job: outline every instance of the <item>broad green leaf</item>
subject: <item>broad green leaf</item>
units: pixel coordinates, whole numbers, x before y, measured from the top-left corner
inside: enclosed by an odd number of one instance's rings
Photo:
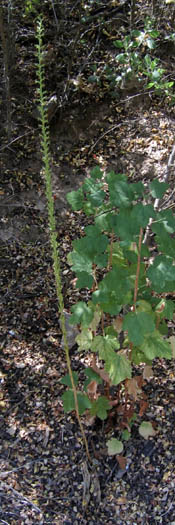
[[[130,216],[130,220],[135,223],[140,227],[144,228],[146,227],[148,223],[150,218],[154,218],[156,214],[152,205],[146,205],[139,203],[137,204],[136,204],[131,212]]]
[[[95,75],[90,75],[87,80],[89,81],[87,82],[93,83],[98,81],[98,76],[94,74]]]
[[[96,416],[97,416],[102,420],[106,419],[107,417],[107,411],[111,408],[108,400],[105,396],[101,396],[91,404],[90,414]]]
[[[93,285],[94,281],[93,277],[88,273],[84,271],[80,272],[77,272],[77,277],[78,279],[76,283],[76,288],[80,288],[79,289],[83,288],[87,288],[91,289]]]
[[[72,384],[71,381],[70,376],[71,375],[67,374],[60,380],[60,383],[65,385],[71,388],[72,388]],[[72,372],[75,386],[77,386],[78,382],[78,373],[76,372]]]
[[[135,282],[137,270],[137,263],[133,264],[129,264],[131,265],[128,267],[128,274],[129,282],[131,283],[132,287],[133,290],[134,288]],[[145,264],[141,262],[140,264],[139,281],[139,286],[141,287],[146,282],[145,279]]]
[[[66,198],[68,202],[71,206],[74,211],[78,211],[78,210],[82,209],[84,200],[85,199],[84,194],[82,188],[78,189],[80,190],[69,192],[66,196]]]
[[[136,252],[131,250],[127,250],[125,251],[124,249],[124,253],[127,260],[127,262],[137,264],[138,258],[138,256]]]
[[[173,319],[173,314],[175,310],[175,303],[171,300],[165,300],[164,298],[160,300],[156,306],[155,311],[155,312],[159,317],[161,319],[165,318],[171,320]]]
[[[99,291],[106,293],[113,292],[117,293],[118,301],[120,303],[122,299],[123,305],[124,303],[123,298],[126,294],[128,292],[132,289],[133,289],[133,285],[131,277],[129,274],[130,270],[129,266],[125,268],[117,265],[115,265],[115,267],[110,271],[108,273],[99,284]]]
[[[137,313],[140,312],[146,312],[151,314],[153,313],[152,311],[152,307],[150,303],[144,300],[138,300],[136,304],[137,312]]]
[[[111,220],[111,211],[110,213],[107,211],[102,211],[95,219],[95,224],[100,230],[101,231],[107,231],[111,232],[113,228],[110,224]]]
[[[151,38],[147,38],[146,41],[146,43],[149,49],[155,49],[156,48],[156,44],[154,40]]]
[[[103,202],[106,195],[104,191],[102,190],[94,190],[88,197],[88,199],[93,206],[96,207],[100,207]]]
[[[168,183],[160,182],[156,179],[149,184],[151,195],[152,193],[153,198],[157,199],[161,199],[169,187]]]
[[[172,320],[173,318],[173,314],[175,311],[175,305],[174,301],[170,300],[166,300],[165,303],[164,313],[164,317],[169,320]]]
[[[158,235],[156,235],[156,242],[158,246],[159,250],[159,252],[165,253],[166,255],[174,258],[175,254],[175,239],[171,238],[163,228],[163,224],[161,225],[162,229],[161,233]]]
[[[126,64],[128,59],[128,54],[126,53],[120,53],[122,54],[118,54],[116,57],[116,61],[120,63],[118,64]]]
[[[84,254],[79,253],[74,250],[73,252],[69,253],[67,258],[68,262],[72,267],[72,271],[76,272],[74,273],[84,272],[84,271],[91,275],[92,273],[92,263],[88,257]]]
[[[166,336],[168,335],[168,327],[166,322],[165,321],[161,321],[159,325],[159,331],[161,335]]]
[[[86,178],[82,186],[82,189],[89,194],[93,193],[95,190],[95,192],[101,190],[103,186],[103,183],[101,182],[95,182],[94,179],[95,178],[89,177],[87,178]]]
[[[152,59],[151,59],[150,55],[147,55],[144,57],[144,61],[145,63],[148,68],[149,71],[149,67],[150,68],[152,63]]]
[[[131,32],[131,36],[136,38],[137,37],[143,36],[143,41],[145,37],[145,32],[142,32],[138,30],[134,30],[132,31]]]
[[[120,345],[119,344],[117,338],[114,336],[109,335],[101,336],[99,335],[94,337],[91,347],[92,351],[99,352],[99,355],[101,359],[106,359],[106,355],[108,352],[109,351],[114,349],[118,349]]]
[[[98,384],[102,384],[102,380],[100,376],[90,367],[88,367],[84,370],[84,374],[88,377],[89,382],[93,381],[93,380],[97,382]]]
[[[99,229],[95,226],[93,225],[85,228],[84,232],[85,230],[86,235],[80,239],[75,241],[73,241],[73,245],[74,249],[75,250],[79,253],[84,255],[94,262],[94,258],[105,251],[109,242],[109,240],[107,236],[101,233]]]
[[[96,211],[96,209],[89,201],[85,201],[83,204],[82,211],[88,216],[94,215]]]
[[[67,413],[73,411],[71,410],[75,410],[75,406],[74,395],[72,390],[67,390],[61,397],[62,401],[63,399],[63,404],[64,412]],[[87,395],[80,392],[79,393],[78,391],[77,396],[79,411],[80,417],[87,409],[91,409],[92,404]]]
[[[132,375],[131,363],[126,359],[126,357],[120,354],[116,354],[113,350],[109,350],[111,351],[108,351],[103,359],[105,360],[105,371],[107,371],[113,385],[117,385],[126,379],[126,378],[130,379]]]
[[[126,441],[128,441],[129,440],[131,436],[131,432],[129,432],[126,428],[122,433],[122,439]]]
[[[85,327],[88,327],[91,322],[93,318],[93,312],[91,308],[85,303],[83,301],[79,301],[76,305],[72,306],[71,309],[72,314],[70,320],[70,324],[80,324]]]
[[[124,268],[127,267],[127,263],[123,253],[123,250],[119,242],[114,242],[112,245],[112,264],[117,264],[115,265],[120,266]],[[108,252],[110,252],[111,248],[110,244],[107,248]]]
[[[150,365],[152,362],[152,360],[147,359],[145,355],[140,349],[141,348],[133,347],[132,350],[132,363],[136,365],[140,365],[138,364],[143,363]]]
[[[83,328],[81,332],[77,335],[75,340],[78,345],[78,348],[81,352],[81,350],[86,351],[90,350],[92,342],[93,336],[92,337],[92,332],[86,328]]]
[[[123,251],[124,257],[127,261],[136,263],[138,259],[138,239],[137,242],[127,241],[126,240],[120,242],[120,246],[121,246]],[[142,243],[141,250],[141,258],[150,256],[150,253],[147,247],[143,244]]]
[[[155,259],[153,263],[148,270],[147,274],[149,279],[151,280],[153,289],[159,293],[164,290],[168,292],[169,291],[169,286],[174,285],[175,279],[175,272],[174,259],[171,257],[164,255],[160,255],[155,258]]]
[[[98,374],[93,370],[89,367],[84,370],[84,374],[88,377],[87,378],[84,383],[84,388],[85,392],[88,386],[91,382],[92,381],[96,381],[97,384],[102,384],[102,380]]]
[[[100,254],[94,257],[94,264],[96,264],[98,268],[104,268],[106,267],[108,262],[108,258],[107,254]]]
[[[103,292],[99,290],[98,290],[92,294],[92,300],[95,304],[99,304],[103,312],[108,313],[112,315],[116,315],[121,312],[122,304],[117,304],[117,294],[114,292]],[[124,304],[127,304],[131,299],[131,293],[129,297],[128,295],[128,300],[126,300]]]
[[[140,181],[136,183],[132,183],[132,190],[134,191],[135,199],[139,197],[142,197],[145,193],[145,189],[144,184]]]
[[[115,40],[114,42],[114,46],[118,48],[123,48],[123,45],[124,47],[123,41],[119,40]]]
[[[146,84],[145,88],[148,89],[149,89],[153,87],[155,88],[155,82],[148,82],[150,83]]]
[[[136,313],[130,312],[125,317],[123,323],[123,329],[128,331],[128,336],[131,342],[136,346],[140,345],[143,343],[145,334],[150,334],[155,331],[155,326],[152,315],[146,312],[140,312]]]
[[[114,231],[118,237],[122,240],[126,241],[131,241],[135,240],[136,236],[138,237],[140,229],[139,224],[136,222],[132,220],[131,213],[131,209],[124,209],[122,208],[116,218],[116,224],[114,228]]]
[[[118,440],[115,438],[111,438],[111,439],[107,441],[108,455],[116,455],[120,454],[123,450],[123,446],[122,442]]]
[[[154,436],[156,433],[151,423],[146,421],[143,421],[139,427],[139,433],[144,439],[148,439],[150,436]]]
[[[155,332],[151,334],[144,338],[144,342],[141,344],[140,348],[141,350],[149,360],[152,360],[157,357],[168,359],[172,359],[172,354],[171,347],[168,341],[164,339],[161,335],[158,330],[155,330]]]
[[[112,269],[104,278],[99,285],[99,289],[95,291],[92,295],[92,300],[94,304],[99,304],[104,312],[111,313],[112,316],[120,312],[121,305],[129,304],[132,299],[132,294],[131,292],[134,288],[134,283],[132,275],[127,276],[125,269],[117,266]]]
[[[93,177],[95,179],[101,179],[103,177],[103,173],[100,168],[99,166],[95,166],[91,171],[91,177]]]
[[[103,184],[101,182],[99,183],[95,183],[93,178],[87,178],[84,183],[82,187],[86,194],[86,197],[89,202],[95,207],[99,207],[103,202],[106,195],[106,194],[102,188]]]
[[[170,209],[166,209],[168,210],[161,210],[161,211],[157,213],[157,220],[158,222],[153,223],[153,225],[155,229],[154,231],[159,234],[161,235],[162,230],[171,234],[175,232],[175,216]],[[162,227],[163,224],[163,229]]]
[[[156,30],[150,30],[149,33],[152,38],[157,38],[159,36],[160,32]]]
[[[113,326],[109,326],[105,327],[105,335],[114,336],[116,339],[118,335],[116,330],[115,330]]]
[[[110,199],[112,206],[121,207],[126,208],[130,206],[133,200],[134,196],[134,189],[132,189],[132,184],[129,184],[125,175],[117,174],[113,173],[115,172],[110,172],[107,176],[108,187],[109,189]]]

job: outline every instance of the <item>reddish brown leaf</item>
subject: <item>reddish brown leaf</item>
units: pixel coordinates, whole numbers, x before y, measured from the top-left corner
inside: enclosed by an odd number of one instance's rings
[[[140,406],[139,415],[141,418],[147,409],[148,407],[148,402],[143,400],[140,400],[140,404],[139,402]]]
[[[116,458],[118,462],[121,469],[124,470],[125,470],[126,466],[126,457],[120,455],[116,455]]]

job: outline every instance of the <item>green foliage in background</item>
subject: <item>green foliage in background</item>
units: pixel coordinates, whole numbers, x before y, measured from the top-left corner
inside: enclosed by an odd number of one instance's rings
[[[128,34],[119,39],[114,40],[113,45],[118,51],[115,58],[115,63],[112,61],[104,66],[103,75],[96,65],[91,66],[93,74],[89,76],[89,83],[95,82],[99,83],[101,77],[104,76],[109,85],[109,91],[113,96],[117,96],[117,88],[130,92],[139,92],[150,91],[157,96],[165,98],[166,97],[169,102],[173,103],[175,99],[173,92],[174,81],[167,80],[167,72],[161,65],[160,59],[155,56],[155,51],[158,47],[160,43],[160,32],[154,28],[155,23],[154,18],[146,17],[143,30],[134,29]],[[164,40],[173,40],[173,35],[168,35]]]

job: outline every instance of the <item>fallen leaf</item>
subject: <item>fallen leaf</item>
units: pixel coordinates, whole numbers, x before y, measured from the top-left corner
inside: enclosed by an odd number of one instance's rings
[[[18,425],[14,425],[10,426],[7,430],[8,434],[11,434],[9,435],[14,436],[16,432],[17,426]]]
[[[145,365],[143,372],[143,378],[147,380],[151,379],[152,378],[154,374],[153,373],[152,367],[149,365]]]
[[[125,497],[121,497],[117,498],[116,502],[118,505],[122,505],[127,503],[127,498]]]
[[[144,421],[143,421],[139,427],[139,432],[140,434],[144,439],[148,439],[148,437],[153,436],[156,434],[155,430],[153,428],[152,424],[150,422]]]
[[[171,336],[169,339],[171,345],[172,353],[172,357],[175,358],[175,336]]]
[[[148,407],[148,402],[144,400],[140,400],[140,406],[139,415],[141,418],[147,409]]]
[[[126,469],[126,457],[119,455],[116,456],[118,462],[121,469],[124,470]]]
[[[127,388],[128,394],[135,400],[139,399],[138,398],[138,394],[142,393],[141,392],[141,390],[138,386],[137,380],[134,378],[130,379],[127,379],[127,382],[126,380],[125,384]]]
[[[109,455],[113,455],[120,454],[123,450],[123,445],[121,441],[120,441],[115,438],[111,438],[111,439],[107,441],[108,453]]]
[[[89,398],[94,400],[97,399],[97,391],[98,383],[94,380],[93,380],[88,384],[87,391]]]

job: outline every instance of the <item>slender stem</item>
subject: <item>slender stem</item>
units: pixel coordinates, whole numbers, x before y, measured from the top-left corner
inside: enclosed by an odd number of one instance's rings
[[[136,304],[138,291],[139,275],[140,271],[141,253],[142,240],[143,234],[143,230],[144,229],[140,228],[139,240],[138,247],[138,255],[137,264],[136,277],[135,281],[134,296],[134,303],[133,308],[135,312],[135,310]]]
[[[107,269],[109,270],[112,265],[112,261],[113,249],[114,236],[114,232],[112,232],[110,244],[110,250],[108,264]]]
[[[141,250],[143,233],[143,229],[141,228],[140,227],[139,241],[138,246],[138,250],[137,267],[136,274],[134,291],[133,310],[134,312],[136,309],[136,305],[138,290],[139,276],[140,270],[141,254]],[[130,362],[132,359],[132,353],[133,343],[130,343],[130,347],[129,356],[128,355]]]

